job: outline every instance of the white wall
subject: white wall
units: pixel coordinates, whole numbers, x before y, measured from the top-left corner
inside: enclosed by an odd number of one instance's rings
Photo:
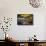
[[[45,7],[44,9],[45,5],[44,7],[36,8],[31,7],[28,0],[0,0],[0,17],[2,17],[4,16],[8,17],[12,17],[13,19],[12,26],[9,32],[9,33],[13,35],[14,38],[15,36],[17,40],[26,40],[30,37],[31,37],[35,34],[36,34],[38,39],[41,40],[42,40],[46,39],[45,36],[46,38],[45,33],[46,35],[45,30],[46,30],[45,27],[45,17],[46,13],[45,15],[46,9]],[[26,26],[18,26],[17,23],[17,14],[21,13],[19,14],[24,13],[33,13],[34,17],[33,15],[34,19],[33,17],[34,23],[34,25]],[[1,31],[0,30],[0,35],[3,35],[1,33],[3,32]],[[0,40],[1,39],[4,37],[0,36]],[[0,18],[0,19],[1,19],[2,18]]]

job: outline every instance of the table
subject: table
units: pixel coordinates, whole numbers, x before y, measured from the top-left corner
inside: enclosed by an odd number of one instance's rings
[[[9,44],[13,44],[17,46],[46,46],[46,40],[43,40],[35,41],[23,40],[14,40],[10,41],[9,39]]]
[[[16,43],[16,46],[20,46],[20,44],[25,44],[23,46],[40,46],[40,45],[43,46],[44,44],[46,44],[46,40],[39,40],[39,41],[29,41],[29,40],[17,40],[17,41],[14,41]],[[46,45],[45,45],[46,46]]]

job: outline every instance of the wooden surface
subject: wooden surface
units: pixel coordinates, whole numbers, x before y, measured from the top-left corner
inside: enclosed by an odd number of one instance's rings
[[[17,45],[15,46],[20,46],[20,44],[24,44],[24,46],[41,46],[39,45],[44,46],[46,46],[46,40],[43,40],[35,41],[23,40],[13,40],[15,41],[8,40],[8,42],[6,41],[9,45],[15,45],[13,46]],[[0,40],[0,41],[4,42],[4,40]]]
[[[35,41],[23,40],[15,40],[11,41],[13,40],[8,40],[10,44],[11,43],[17,45],[15,46],[20,46],[20,44],[24,44],[24,46],[46,46],[46,40],[43,40]]]
[[[24,43],[24,46],[28,46],[28,43]]]
[[[15,40],[12,42],[20,42],[25,43],[23,42],[27,43],[30,42],[37,43],[35,42],[42,43],[46,43],[46,40],[43,40],[35,41],[23,40]]]

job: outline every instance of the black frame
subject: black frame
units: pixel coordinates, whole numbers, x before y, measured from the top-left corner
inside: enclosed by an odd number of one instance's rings
[[[33,19],[33,14],[17,14],[17,25],[33,25]],[[22,23],[23,21],[23,19],[26,19],[24,18],[28,18],[28,20],[31,20],[30,22],[26,21],[28,22],[24,24]],[[24,15],[24,16],[27,15],[29,16],[25,17],[21,16]],[[30,19],[31,16],[32,18],[32,19]],[[30,24],[27,24],[28,23]],[[22,22],[21,22],[21,21],[22,21]]]

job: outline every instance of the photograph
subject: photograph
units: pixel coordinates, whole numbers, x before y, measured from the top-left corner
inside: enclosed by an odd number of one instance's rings
[[[17,14],[17,25],[33,25],[33,14]]]

